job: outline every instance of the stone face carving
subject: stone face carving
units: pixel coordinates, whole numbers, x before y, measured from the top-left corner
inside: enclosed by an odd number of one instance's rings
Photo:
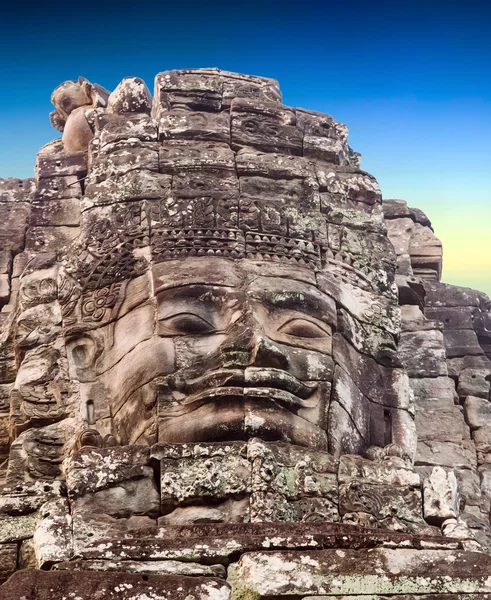
[[[126,77],[112,93],[83,79],[63,83],[53,94],[52,122],[64,135],[38,152],[35,181],[0,181],[0,212],[13,227],[1,234],[0,449],[4,486],[0,501],[0,578],[7,578],[18,565],[53,570],[39,582],[37,594],[43,597],[64,586],[80,595],[77,571],[84,571],[90,593],[113,598],[97,571],[108,571],[122,594],[133,585],[142,599],[182,593],[225,600],[251,592],[255,597],[337,593],[330,578],[349,574],[357,547],[378,575],[389,547],[406,547],[408,566],[401,569],[416,587],[425,559],[436,565],[471,559],[466,550],[490,550],[491,449],[489,300],[481,293],[439,283],[442,247],[425,215],[401,201],[383,201],[376,179],[360,169],[360,156],[349,147],[347,127],[325,114],[283,106],[277,81],[211,69],[168,71],[157,75],[153,100],[143,80]],[[315,574],[315,584],[255,585],[255,569],[275,570],[283,580],[284,561]],[[361,580],[366,594],[414,592],[415,587],[404,589]],[[474,570],[476,594],[489,591],[479,578],[489,568],[484,558]],[[20,580],[27,596],[36,584],[27,576]],[[430,598],[436,586],[423,588]],[[15,577],[4,588],[10,595]]]
[[[329,116],[282,106],[275,81],[245,77],[244,97],[229,97],[242,78],[214,70],[172,72],[158,75],[151,119],[148,92],[141,80],[126,78],[107,100],[107,109],[97,112],[84,189],[80,235],[57,268],[56,285],[70,376],[79,383],[79,416],[84,422],[81,431],[94,429],[102,438],[109,435],[122,444],[166,442],[219,442],[254,438],[286,442],[339,455],[346,452],[364,453],[370,447],[397,443],[409,460],[414,452],[414,430],[408,384],[396,354],[399,317],[394,280],[395,263],[382,218],[380,189],[372,177],[358,169],[358,160],[347,144],[347,129]],[[362,373],[369,371],[377,390],[365,391],[345,360],[342,339],[346,339]],[[310,150],[301,156],[304,143]]]

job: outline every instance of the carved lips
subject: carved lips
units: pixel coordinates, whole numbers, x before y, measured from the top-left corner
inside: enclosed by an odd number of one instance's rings
[[[297,408],[314,408],[318,403],[318,399],[314,395],[318,387],[318,384],[305,384],[287,372],[277,369],[269,369],[257,367],[249,367],[243,370],[220,370],[186,382],[181,385],[176,384],[176,391],[182,392],[187,396],[179,406],[196,408],[206,403],[233,398],[254,398],[272,401],[284,406],[291,410]],[[178,412],[190,412],[188,410]]]
[[[305,413],[311,411],[316,414],[322,410],[322,386],[317,383],[304,383],[285,371],[274,368],[248,367],[244,369],[219,369],[197,378],[184,380],[181,375],[169,376],[161,386],[159,402],[161,413],[159,421],[159,441],[171,443],[178,440],[182,443],[217,441],[226,441],[256,437],[271,440],[278,440],[318,448],[326,447],[326,434],[317,424],[307,419]]]

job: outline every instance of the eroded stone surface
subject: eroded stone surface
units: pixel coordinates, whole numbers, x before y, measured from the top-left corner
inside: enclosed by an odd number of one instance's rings
[[[138,574],[103,572],[86,572],[81,573],[70,571],[49,572],[25,570],[15,574],[2,587],[3,597],[7,600],[16,600],[20,597],[30,600],[52,600],[52,598],[68,599],[75,596],[83,600],[97,598],[104,600],[124,600],[145,599],[152,600],[196,598],[198,600],[227,600],[230,596],[230,588],[222,579],[171,575],[166,576],[150,574],[144,577]]]

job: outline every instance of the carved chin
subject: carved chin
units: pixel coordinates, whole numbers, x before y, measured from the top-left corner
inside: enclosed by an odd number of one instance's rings
[[[183,443],[245,440],[256,437],[269,441],[281,441],[321,450],[327,450],[327,433],[316,425],[279,405],[261,400],[243,397],[216,400],[202,405],[191,412],[179,415],[161,418],[159,422],[159,442],[168,443]]]

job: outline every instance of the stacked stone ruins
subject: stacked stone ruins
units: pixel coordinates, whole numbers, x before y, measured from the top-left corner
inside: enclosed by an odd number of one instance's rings
[[[360,169],[360,155],[349,148],[347,128],[329,115],[283,106],[277,81],[208,68],[158,73],[153,98],[142,79],[125,78],[112,93],[82,78],[61,84],[53,93],[52,125],[64,134],[38,151],[34,180],[0,179],[0,579],[1,599],[249,600],[316,597],[491,599],[491,303],[482,292],[441,283],[442,247],[425,214],[400,200],[383,200],[375,177]]]

